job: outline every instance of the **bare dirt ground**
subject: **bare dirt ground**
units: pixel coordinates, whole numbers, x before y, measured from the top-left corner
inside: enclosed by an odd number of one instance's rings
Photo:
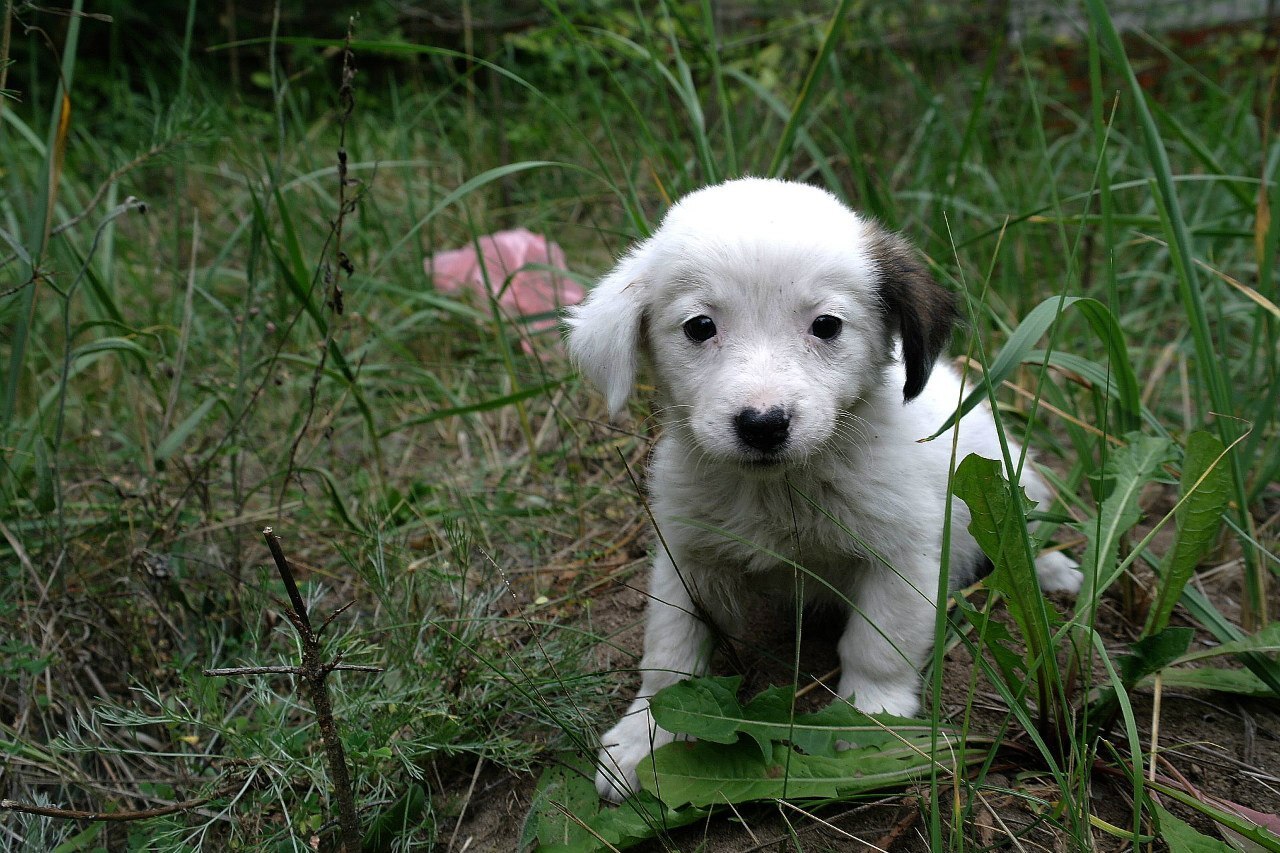
[[[1217,693],[1163,692],[1159,720],[1159,742],[1171,764],[1203,792],[1272,814],[1280,812],[1280,710],[1267,703]],[[723,811],[704,824],[672,832],[667,842],[650,842],[640,850],[701,850],[710,853],[805,850],[842,850],[929,851],[925,791],[894,793],[872,801],[827,806],[815,812],[798,807],[768,804]],[[999,759],[960,828],[977,847],[1006,844],[1016,835],[1022,849],[1071,850],[1080,846],[1033,812],[1029,798],[1052,802],[1057,796],[1044,775]],[[537,779],[494,774],[482,778],[473,792],[455,836],[454,850],[489,851],[514,849]],[[794,619],[762,605],[753,619],[753,642],[734,645],[748,695],[770,684],[791,683]],[[590,619],[592,628],[632,654],[641,652],[644,571],[628,569],[607,585],[595,590]],[[818,614],[807,619],[801,650],[801,685],[831,676],[836,667],[834,644],[840,625]],[[1095,816],[1118,826],[1132,826],[1128,781],[1102,770],[1094,775],[1091,790]],[[944,711],[962,714],[973,667],[968,653],[959,647],[948,652],[944,677]],[[979,680],[973,704],[972,730],[993,732],[1005,717],[1000,699]],[[1131,638],[1116,595],[1105,600],[1098,625],[1112,649],[1121,649]],[[1240,589],[1237,575],[1221,571],[1206,588],[1229,616]],[[1134,696],[1134,711],[1145,746],[1151,741],[1152,694],[1140,692]],[[636,660],[602,644],[598,650],[601,669],[632,668]],[[620,677],[613,710],[616,714],[629,701],[637,679]],[[1126,849],[1126,843],[1095,829],[1091,843],[1098,850]],[[1184,809],[1173,809],[1203,832],[1214,832],[1208,824]],[[731,673],[736,668],[721,656],[716,672]],[[825,688],[818,686],[805,699],[821,703]]]

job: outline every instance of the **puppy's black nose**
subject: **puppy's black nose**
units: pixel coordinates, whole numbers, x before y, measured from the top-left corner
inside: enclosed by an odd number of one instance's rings
[[[788,439],[790,416],[781,406],[774,406],[763,412],[755,409],[743,409],[734,419],[735,429],[740,440],[749,447],[767,453],[775,452],[783,446]]]

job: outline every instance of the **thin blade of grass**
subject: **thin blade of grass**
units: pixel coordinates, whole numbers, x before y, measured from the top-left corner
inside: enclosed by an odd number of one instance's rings
[[[843,26],[845,18],[852,5],[852,0],[842,0],[830,19],[818,53],[814,59],[783,131],[772,160],[765,174],[774,178],[781,174],[783,165],[790,154],[799,128],[808,118],[808,108]]]
[[[1043,301],[1026,315],[984,373],[984,383],[969,392],[960,406],[927,440],[934,440],[953,426],[976,405],[987,397],[986,385],[997,386],[1011,375],[1016,368],[1025,361],[1035,344],[1066,309],[1074,307],[1083,314],[1099,339],[1107,348],[1117,400],[1123,411],[1136,421],[1141,415],[1140,391],[1128,354],[1123,333],[1112,314],[1100,301],[1087,297],[1053,296]]]
[[[1196,355],[1196,368],[1208,391],[1210,410],[1224,416],[1235,411],[1226,368],[1215,347],[1203,291],[1198,280],[1190,236],[1173,178],[1173,171],[1166,148],[1148,103],[1147,97],[1130,63],[1122,42],[1103,0],[1086,0],[1089,17],[1115,67],[1123,77],[1141,128],[1143,144],[1152,169],[1157,192],[1152,194],[1169,240],[1180,300],[1191,328]],[[1246,544],[1244,548],[1246,580],[1245,611],[1242,616],[1247,624],[1267,624],[1266,573],[1259,565],[1255,550]],[[1233,453],[1229,459],[1237,515],[1243,528],[1250,528],[1248,497],[1240,458]],[[1230,417],[1217,417],[1215,425],[1224,446],[1231,446],[1239,434],[1240,426]]]
[[[20,305],[12,332],[9,364],[0,402],[0,434],[5,433],[16,413],[17,397],[25,364],[27,344],[30,336],[41,264],[46,250],[71,117],[71,94],[69,90],[74,79],[83,0],[75,0],[67,14],[67,33],[62,52],[59,81],[55,91],[45,156],[38,185],[33,194],[25,246],[28,259],[26,263],[27,279],[35,282],[24,289],[20,297]]]

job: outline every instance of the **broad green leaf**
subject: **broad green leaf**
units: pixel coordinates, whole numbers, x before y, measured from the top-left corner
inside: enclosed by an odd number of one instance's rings
[[[1194,630],[1186,627],[1167,628],[1159,634],[1141,639],[1132,645],[1130,653],[1119,658],[1118,663],[1120,688],[1128,692],[1142,679],[1169,666],[1185,652],[1194,636]],[[1117,708],[1117,686],[1113,683],[1103,689],[1094,703],[1090,716],[1106,725],[1113,719]]]
[[[844,797],[901,786],[928,776],[935,762],[931,752],[931,732],[902,734],[891,746],[853,748],[831,755],[808,755],[783,744],[776,744],[767,758],[753,743],[719,744],[707,742],[675,742],[655,751],[653,763],[643,763],[638,770],[642,786],[673,808],[687,804],[702,806],[767,799],[803,799]],[[984,753],[979,750],[960,751],[949,737],[940,737],[936,763],[948,772],[967,761],[980,760]]]
[[[587,853],[624,848],[655,837],[661,832],[708,819],[710,809],[690,807],[671,809],[645,790],[636,794],[617,807],[603,807],[585,768],[552,767],[544,774],[521,836],[521,850],[536,839],[539,853]]]
[[[1261,698],[1271,697],[1275,694],[1257,675],[1246,669],[1224,669],[1216,667],[1203,667],[1194,669],[1171,668],[1165,670],[1161,677],[1164,687],[1168,689],[1201,689]],[[1151,687],[1154,681],[1153,677],[1149,677],[1140,682],[1143,687]]]
[[[1160,836],[1168,846],[1170,853],[1234,853],[1234,848],[1222,841],[1202,834],[1164,808],[1159,803],[1152,801],[1158,823]]]
[[[1152,481],[1163,465],[1171,460],[1172,444],[1167,439],[1134,433],[1125,436],[1126,445],[1112,452],[1107,461],[1104,473],[1113,481],[1112,489],[1099,508],[1098,516],[1082,525],[1088,541],[1081,564],[1084,580],[1077,601],[1077,614],[1094,606],[1095,597],[1107,588],[1119,574],[1117,556],[1121,539],[1142,517],[1138,499],[1143,488]]]
[[[1208,432],[1196,431],[1188,439],[1184,459],[1179,503],[1175,511],[1178,538],[1160,568],[1160,588],[1148,620],[1147,633],[1161,631],[1167,623],[1174,606],[1195,569],[1214,544],[1229,497],[1231,476],[1223,461],[1224,448],[1219,440]]]
[[[755,740],[765,757],[770,753],[770,741],[788,742],[811,755],[828,754],[834,751],[838,740],[856,747],[872,747],[901,742],[899,738],[908,733],[932,732],[933,726],[926,722],[883,714],[869,715],[857,710],[850,702],[838,698],[817,712],[793,715],[793,690],[789,687],[777,687],[763,692],[749,702],[743,712],[750,723],[743,727],[743,732]]]
[[[667,731],[694,736],[702,740],[728,744],[738,741],[739,726],[745,723],[737,696],[742,680],[739,676],[726,677],[711,677],[683,680],[665,688],[653,696],[650,705],[655,721]]]
[[[1118,661],[1122,682],[1126,688],[1135,684],[1139,679],[1163,669],[1178,660],[1186,651],[1194,635],[1194,630],[1187,627],[1173,627],[1135,642],[1131,647],[1131,653],[1123,656]]]
[[[1031,505],[1020,488],[1012,489],[1002,473],[1000,463],[974,454],[965,458],[957,468],[953,481],[953,493],[968,506],[971,517],[969,530],[995,568],[985,581],[987,586],[1005,594],[1011,612],[1028,646],[1028,660],[1041,660],[1049,644],[1048,615],[1040,595],[1026,529],[1026,511]]]
[[[1223,643],[1213,648],[1186,654],[1178,658],[1175,663],[1183,663],[1230,654],[1238,654],[1252,652],[1273,652],[1280,651],[1280,622],[1274,622],[1253,635]]]
[[[786,685],[765,690],[743,707],[736,696],[742,680],[738,677],[687,679],[663,689],[651,699],[651,709],[658,724],[669,731],[690,735],[702,741],[724,744],[736,744],[741,733],[755,742],[763,759],[772,754],[774,742],[788,742],[810,754],[831,753],[839,739],[859,746],[877,746],[898,742],[902,732],[931,732],[929,724],[883,715],[869,716],[855,709],[850,703],[837,700],[818,712],[799,714],[793,712],[794,689]]]
[[[519,849],[524,849],[536,840],[542,848],[554,845],[568,845],[576,840],[585,840],[590,838],[579,822],[590,818],[600,811],[600,799],[591,778],[589,765],[573,766],[554,764],[545,771],[539,780],[525,824]]]
[[[1180,788],[1173,787],[1158,781],[1148,781],[1148,787],[1160,793],[1177,800],[1213,820],[1222,827],[1235,833],[1264,850],[1280,853],[1280,836],[1255,822],[1224,806],[1204,801]]]

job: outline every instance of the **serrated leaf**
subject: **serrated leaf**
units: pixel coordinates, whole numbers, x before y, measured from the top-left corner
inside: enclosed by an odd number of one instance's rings
[[[1012,598],[1020,598],[1032,589],[1034,573],[1029,553],[1020,538],[1010,536],[1010,527],[1020,527],[1025,535],[1025,513],[1030,505],[1019,487],[1016,503],[999,462],[972,453],[961,462],[954,475],[953,492],[968,505],[971,516],[969,529],[995,568],[985,583]]]
[[[1029,660],[1041,659],[1048,646],[1048,617],[1042,603],[1031,554],[1027,543],[1026,512],[1031,504],[1020,487],[1013,489],[1002,473],[1000,463],[971,453],[958,466],[953,479],[953,493],[968,506],[971,518],[968,530],[995,567],[984,583],[1005,595],[1012,615],[1028,645]]]
[[[1231,484],[1229,470],[1223,462],[1223,443],[1207,432],[1196,431],[1189,437],[1185,450],[1179,504],[1175,512],[1177,535],[1174,545],[1162,563],[1160,588],[1148,620],[1148,632],[1158,632],[1167,624],[1173,608],[1196,567],[1215,543],[1223,514],[1226,508]]]
[[[1011,686],[1022,685],[1026,680],[1026,665],[1021,651],[1013,636],[1005,625],[991,618],[988,614],[976,609],[966,601],[962,600],[957,603],[957,609],[975,629],[982,647],[989,651],[1006,683]]]
[[[1163,465],[1172,460],[1172,444],[1168,439],[1129,432],[1125,437],[1126,445],[1112,452],[1107,461],[1105,474],[1114,482],[1111,491],[1099,508],[1098,517],[1081,525],[1088,541],[1083,557],[1081,568],[1084,578],[1076,606],[1078,613],[1091,608],[1097,596],[1119,576],[1117,557],[1121,539],[1142,517],[1138,499],[1143,488],[1152,481]]]
[[[775,742],[788,742],[811,754],[831,753],[838,741],[864,746],[876,746],[896,741],[901,731],[931,731],[929,724],[885,715],[869,716],[857,710],[850,703],[838,700],[817,712],[794,714],[794,690],[788,686],[773,687],[762,692],[743,707],[737,697],[741,677],[691,679],[679,682],[660,691],[651,701],[651,709],[657,723],[668,731],[689,735],[705,742],[733,745],[744,734],[754,742],[763,758],[771,756]]]
[[[927,776],[936,762],[930,753],[932,733],[905,733],[891,745],[850,749],[833,754],[819,755],[804,754],[784,744],[774,744],[771,754],[765,757],[753,743],[718,744],[707,742],[675,742],[655,751],[653,762],[640,765],[639,774],[642,786],[673,808],[687,804],[698,806],[772,799],[821,799],[843,797],[900,786]],[[951,738],[939,736],[936,764],[948,772],[954,771],[957,761],[978,760],[983,753],[974,749],[966,753],[957,751]]]
[[[576,812],[562,802],[559,808],[552,804],[560,801],[552,799],[543,800],[563,819],[564,840],[542,840],[540,835],[529,836],[528,843],[539,840],[538,853],[595,853],[599,851],[621,849],[655,837],[661,832],[706,820],[711,809],[688,807],[671,809],[645,790],[633,796],[617,807],[601,807],[593,786],[588,780],[592,804],[582,803],[583,812]],[[529,834],[530,828],[527,822],[525,834]]]

